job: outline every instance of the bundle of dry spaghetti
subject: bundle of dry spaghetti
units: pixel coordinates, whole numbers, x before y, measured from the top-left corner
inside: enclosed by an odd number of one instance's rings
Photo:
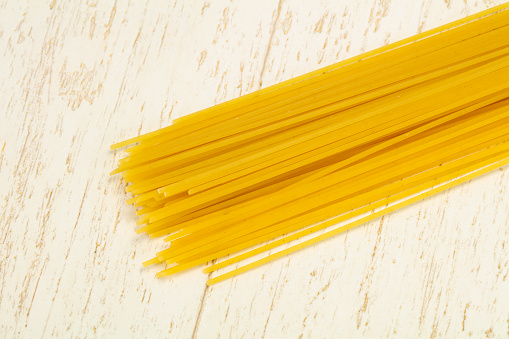
[[[163,238],[171,245],[143,265],[164,263],[168,266],[157,275],[162,277],[224,257],[229,257],[206,268],[204,272],[211,272],[291,242],[296,244],[212,278],[207,283],[212,284],[322,240],[509,163],[509,3],[368,53],[178,119],[171,126],[116,144],[112,148],[132,145],[113,173],[121,173],[128,185],[126,190],[134,195],[127,203],[136,205],[139,218],[137,232]]]

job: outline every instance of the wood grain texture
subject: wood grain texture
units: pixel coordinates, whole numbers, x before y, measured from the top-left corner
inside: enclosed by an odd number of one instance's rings
[[[444,0],[417,0],[303,1],[84,1],[80,2],[0,0],[0,335],[7,338],[70,337],[102,337],[248,338],[465,337],[509,338],[509,175],[506,167],[312,247],[207,289],[206,276],[197,269],[158,281],[154,269],[141,269],[141,262],[165,245],[134,234],[134,211],[126,204],[121,181],[107,176],[122,155],[108,150],[111,143],[168,125],[175,118],[298,75],[496,5],[504,1]]]

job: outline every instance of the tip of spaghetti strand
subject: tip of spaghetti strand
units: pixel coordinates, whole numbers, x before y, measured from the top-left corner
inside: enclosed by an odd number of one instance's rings
[[[142,227],[135,230],[136,235],[137,234],[140,234],[145,232],[144,227]]]
[[[153,258],[142,263],[143,266],[146,267],[150,266],[151,265],[160,263],[160,260],[156,257],[154,258]]]
[[[214,271],[214,270],[213,266],[208,266],[210,267],[206,267],[201,271],[204,273],[210,273]]]
[[[187,189],[187,193],[188,195],[192,195],[198,193],[200,192],[196,189],[198,188],[192,188],[188,190]]]
[[[207,286],[210,286],[217,283],[221,281],[222,280],[215,280],[218,278],[213,278],[206,281]]]
[[[116,168],[116,169],[110,172],[110,176],[113,175],[123,172],[124,171],[120,168]]]
[[[136,143],[141,139],[140,136],[138,136],[133,138],[132,138],[110,145],[110,149],[113,150],[120,148]]]
[[[135,208],[136,207],[146,206],[147,200],[137,200],[134,204]]]
[[[126,204],[129,205],[130,205],[136,202],[137,198],[138,197],[135,197],[131,198],[127,200],[126,199]]]
[[[110,145],[110,149],[112,150],[116,150],[117,149],[125,146],[127,145],[129,145],[124,142],[121,142],[117,143]]]
[[[157,273],[156,276],[158,278],[160,278],[168,276],[173,274],[176,273],[175,270],[175,266],[173,266]]]
[[[160,195],[161,199],[166,198],[167,196],[163,189],[164,188],[160,188],[158,189],[157,190],[158,194]]]
[[[137,226],[141,226],[142,225],[147,224],[147,220],[145,219],[140,219],[136,221]]]

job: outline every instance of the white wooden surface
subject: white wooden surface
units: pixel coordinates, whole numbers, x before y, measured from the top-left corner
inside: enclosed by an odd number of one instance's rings
[[[134,211],[127,205],[119,177],[107,177],[122,154],[108,151],[111,143],[170,124],[171,119],[303,73],[504,2],[489,0],[439,0],[237,1],[30,1],[2,0],[0,9],[0,338],[74,337],[275,338],[440,337],[509,338],[509,177],[507,167],[340,236],[207,289],[206,276],[197,269],[160,281],[154,277],[155,269],[142,269],[141,263],[165,245],[134,234]]]

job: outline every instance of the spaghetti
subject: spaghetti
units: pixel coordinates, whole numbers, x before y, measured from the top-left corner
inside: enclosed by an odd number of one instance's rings
[[[171,246],[143,264],[148,265],[166,263],[168,267],[156,275],[161,278],[231,254],[236,255],[207,267],[204,271],[210,273],[303,237],[316,234],[339,223],[347,223],[295,245],[210,279],[207,284],[213,284],[339,233],[509,163],[509,3],[347,60],[178,119],[171,126],[112,145],[112,149],[132,145],[112,174],[120,173],[128,184],[126,190],[135,196],[126,202],[136,205],[139,218],[137,233],[145,233],[152,237],[164,236]]]

